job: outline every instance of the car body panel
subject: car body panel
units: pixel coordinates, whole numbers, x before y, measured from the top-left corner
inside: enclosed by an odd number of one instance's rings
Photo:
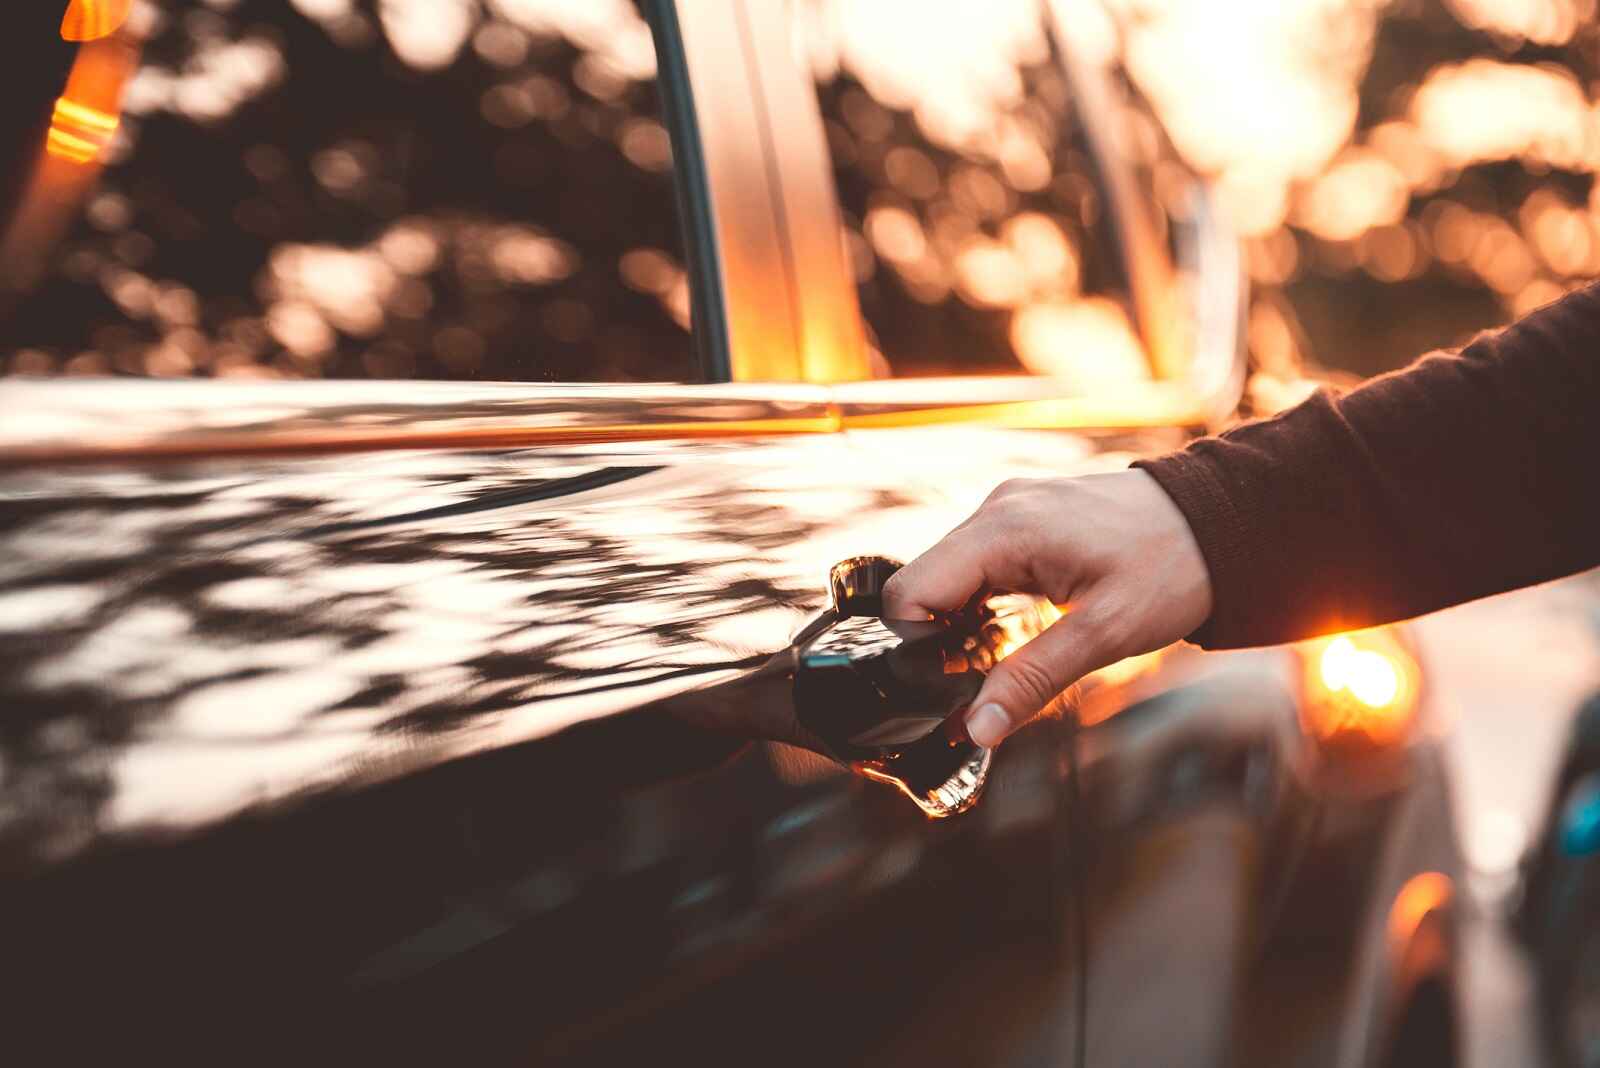
[[[721,384],[11,383],[0,391],[0,938],[11,968],[7,1052],[167,1047],[185,1053],[610,1063],[674,1054],[713,1063],[1060,1064],[1085,1051],[1091,1063],[1375,1065],[1406,998],[1416,930],[1390,920],[1415,877],[1454,878],[1442,780],[1425,737],[1390,755],[1383,781],[1361,794],[1324,766],[1297,725],[1299,661],[1282,650],[1205,657],[1177,648],[1114,667],[996,753],[984,797],[966,814],[932,822],[901,795],[833,764],[796,720],[790,671],[794,638],[825,606],[831,565],[862,553],[909,559],[969,514],[1000,479],[1113,471],[1234,414],[1242,382],[1240,252],[1198,190],[1161,242],[1137,234],[1138,186],[1101,136],[1095,166],[1110,181],[1141,340],[1166,378],[1084,388],[1044,376],[871,381],[817,111],[780,4],[649,4],[681,200],[701,371]],[[1104,70],[1071,70],[1092,103]]]
[[[824,602],[827,567],[860,550],[911,553],[928,531],[955,523],[993,472],[1105,467],[1116,455],[1079,436],[958,429],[942,446],[986,461],[911,479],[905,441],[868,453],[857,435],[635,442],[500,452],[423,450],[314,458],[223,458],[132,467],[34,467],[5,475],[5,706],[7,936],[43,1010],[88,970],[113,988],[189,991],[226,956],[251,990],[250,1012],[427,976],[466,954],[547,928],[551,913],[576,909],[610,967],[586,987],[548,945],[538,961],[477,969],[560,1007],[559,990],[587,991],[584,1014],[623,1000],[631,967],[642,990],[673,974],[702,940],[719,954],[781,936],[808,914],[836,915],[866,882],[904,880],[935,833],[906,801],[792,745],[796,728],[762,698],[774,683],[760,670]],[[644,926],[605,931],[612,898]],[[953,836],[981,853],[981,820]],[[715,702],[672,698],[714,691]]]
[[[1070,725],[1048,719],[1007,745],[975,813],[933,824],[893,791],[850,775],[810,750],[787,705],[785,649],[824,601],[828,567],[861,552],[907,557],[969,513],[998,478],[1117,469],[1175,431],[1091,435],[959,424],[782,436],[666,437],[489,451],[422,448],[324,456],[238,455],[127,464],[29,465],[4,473],[4,623],[6,939],[40,1016],[77,998],[162,1032],[151,1002],[182,997],[220,1026],[276,1018],[285,1037],[309,1028],[370,1047],[369,1021],[411,1007],[374,1048],[471,1034],[479,1054],[611,1059],[722,1021],[706,1055],[725,1054],[813,1014],[822,1024],[785,1041],[795,1061],[845,1048],[898,1064],[987,1050],[993,1064],[1059,1060],[1078,1038],[1072,900],[1089,900],[1091,1063],[1183,1050],[1190,1063],[1232,1063],[1259,902],[1284,854],[1276,837],[1296,738],[1292,670],[1284,653],[1158,658],[1112,706],[1131,705],[1085,735],[1082,849],[1068,843]],[[412,422],[445,425],[478,409],[431,408]],[[1188,1008],[1154,1030],[1140,1021],[1176,1003]],[[233,976],[221,1000],[208,977]]]

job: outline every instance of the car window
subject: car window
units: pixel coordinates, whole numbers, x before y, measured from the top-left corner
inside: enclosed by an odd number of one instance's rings
[[[1055,15],[1038,0],[1011,0],[989,4],[802,3],[796,28],[815,77],[862,314],[881,371],[896,376],[1026,373],[1056,375],[1083,388],[1150,377],[1150,362],[1139,339],[1125,259],[1056,37]],[[1120,149],[1151,165],[1162,154],[1160,131],[1146,113],[1119,93],[1099,121],[1117,128]]]
[[[0,369],[8,373],[606,381],[695,379],[684,249],[675,207],[672,150],[660,114],[653,41],[646,20],[630,0],[555,3],[538,0],[386,0],[298,0],[269,4],[140,0],[125,31],[144,38],[141,62],[124,95],[120,125],[103,154],[105,173],[78,220],[52,248],[20,296],[0,303]]]

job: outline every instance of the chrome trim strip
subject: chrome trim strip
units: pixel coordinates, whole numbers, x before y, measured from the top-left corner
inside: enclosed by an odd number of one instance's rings
[[[647,385],[544,386],[516,383],[470,384],[399,381],[247,382],[194,380],[14,380],[0,381],[0,468],[42,464],[126,462],[235,455],[320,453],[398,449],[512,448],[588,442],[823,433],[838,429],[838,416],[823,390],[802,385],[754,387]]]
[[[1012,377],[864,381],[838,384],[564,385],[433,383],[409,381],[254,381],[106,379],[84,380],[8,379],[0,383],[0,468],[83,463],[131,463],[229,456],[313,454],[404,449],[482,449],[670,439],[741,438],[974,422],[1009,428],[1090,429],[1206,425],[1208,408],[1184,383],[1142,382],[1099,396],[1067,396],[1056,379]]]
[[[1053,378],[1010,377],[885,380],[841,384],[830,389],[843,430],[856,430],[958,423],[976,423],[1013,429],[1099,429],[1112,430],[1158,427],[1189,428],[1205,426],[1209,409],[1184,382],[1139,381],[1096,395],[1072,394],[1064,382]]]

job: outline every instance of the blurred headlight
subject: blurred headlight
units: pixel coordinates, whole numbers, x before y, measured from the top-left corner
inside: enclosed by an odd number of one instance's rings
[[[1337,635],[1301,646],[1303,685],[1301,715],[1304,728],[1324,749],[1354,753],[1391,748],[1408,740],[1415,724],[1421,678],[1418,662],[1391,629],[1375,629]]]

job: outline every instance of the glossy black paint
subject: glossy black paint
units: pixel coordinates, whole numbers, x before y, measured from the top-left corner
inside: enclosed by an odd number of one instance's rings
[[[1,1050],[17,1063],[156,1054],[175,1060],[628,1063],[1065,1064],[1082,1044],[1092,1064],[1379,1064],[1420,985],[1449,975],[1390,919],[1414,876],[1455,874],[1442,773],[1423,738],[1362,792],[1327,769],[1297,730],[1297,661],[1275,651],[1202,658],[1181,651],[1085,693],[1093,727],[1047,717],[981,759],[966,812],[938,821],[886,784],[916,746],[966,758],[935,730],[1014,635],[942,621],[918,636],[879,621],[830,567],[866,553],[908,559],[957,522],[1002,478],[1111,470],[1183,439],[1180,427],[1117,435],[1003,429],[1006,402],[1063,400],[1061,382],[1019,380],[847,385],[843,387],[481,386],[385,382],[0,384],[0,942],[8,966]],[[719,322],[695,312],[701,334],[806,306],[830,279],[800,248],[837,248],[830,212],[809,219],[765,199],[817,191],[745,181],[689,208],[691,244],[717,239],[748,261]],[[1209,413],[1236,367],[1237,262],[1196,257],[1195,319],[1221,364],[1191,383],[1207,402],[1155,410]],[[1167,284],[1123,228],[1108,255],[1087,257],[1091,288]],[[634,370],[688,357],[678,320],[621,295],[675,338],[616,350]],[[880,324],[891,360],[914,355],[889,329],[942,342],[954,336],[903,299]],[[728,105],[667,94],[674,137]],[[1032,207],[1081,213],[1061,233],[1103,226],[1080,187]],[[730,219],[794,224],[775,260]],[[755,67],[793,60],[782,34],[744,33]],[[1011,365],[998,311],[968,329]],[[710,183],[676,143],[680,196]],[[604,241],[588,280],[618,296]],[[596,199],[570,182],[537,205]],[[929,411],[994,402],[917,430]],[[925,347],[936,370],[972,355]],[[666,173],[647,178],[660,223]],[[755,332],[746,349],[787,343]],[[686,56],[661,54],[668,79]]]
[[[1130,1050],[1198,1063],[1244,1063],[1262,1029],[1248,991],[1280,960],[1282,917],[1295,916],[1334,957],[1293,956],[1295,975],[1330,977],[1294,1004],[1332,1031],[1356,1009],[1345,980],[1399,876],[1443,857],[1413,846],[1439,826],[1393,816],[1441,787],[1423,771],[1388,805],[1345,806],[1298,772],[1290,657],[1258,653],[1158,668],[1126,712],[1085,733],[1081,849],[1068,849],[1067,728],[1044,720],[996,753],[983,800],[968,814],[932,824],[900,793],[842,770],[794,711],[794,639],[828,606],[828,568],[855,552],[906,556],[961,517],[997,477],[1111,466],[1136,439],[948,428],[723,441],[684,439],[486,452],[404,452],[15,469],[0,477],[4,822],[0,933],[16,983],[10,1044],[294,1048],[606,1063],[671,1047],[720,1061],[870,1060],[895,1064],[1060,1062],[1077,1038],[1076,983],[1088,982],[1091,1064],[1118,1061]],[[1081,883],[1091,906],[1089,975],[1077,975],[1068,906]],[[1283,891],[1309,863],[1348,873],[1330,912],[1326,886]],[[1305,811],[1336,811],[1342,831],[1296,846]]]

